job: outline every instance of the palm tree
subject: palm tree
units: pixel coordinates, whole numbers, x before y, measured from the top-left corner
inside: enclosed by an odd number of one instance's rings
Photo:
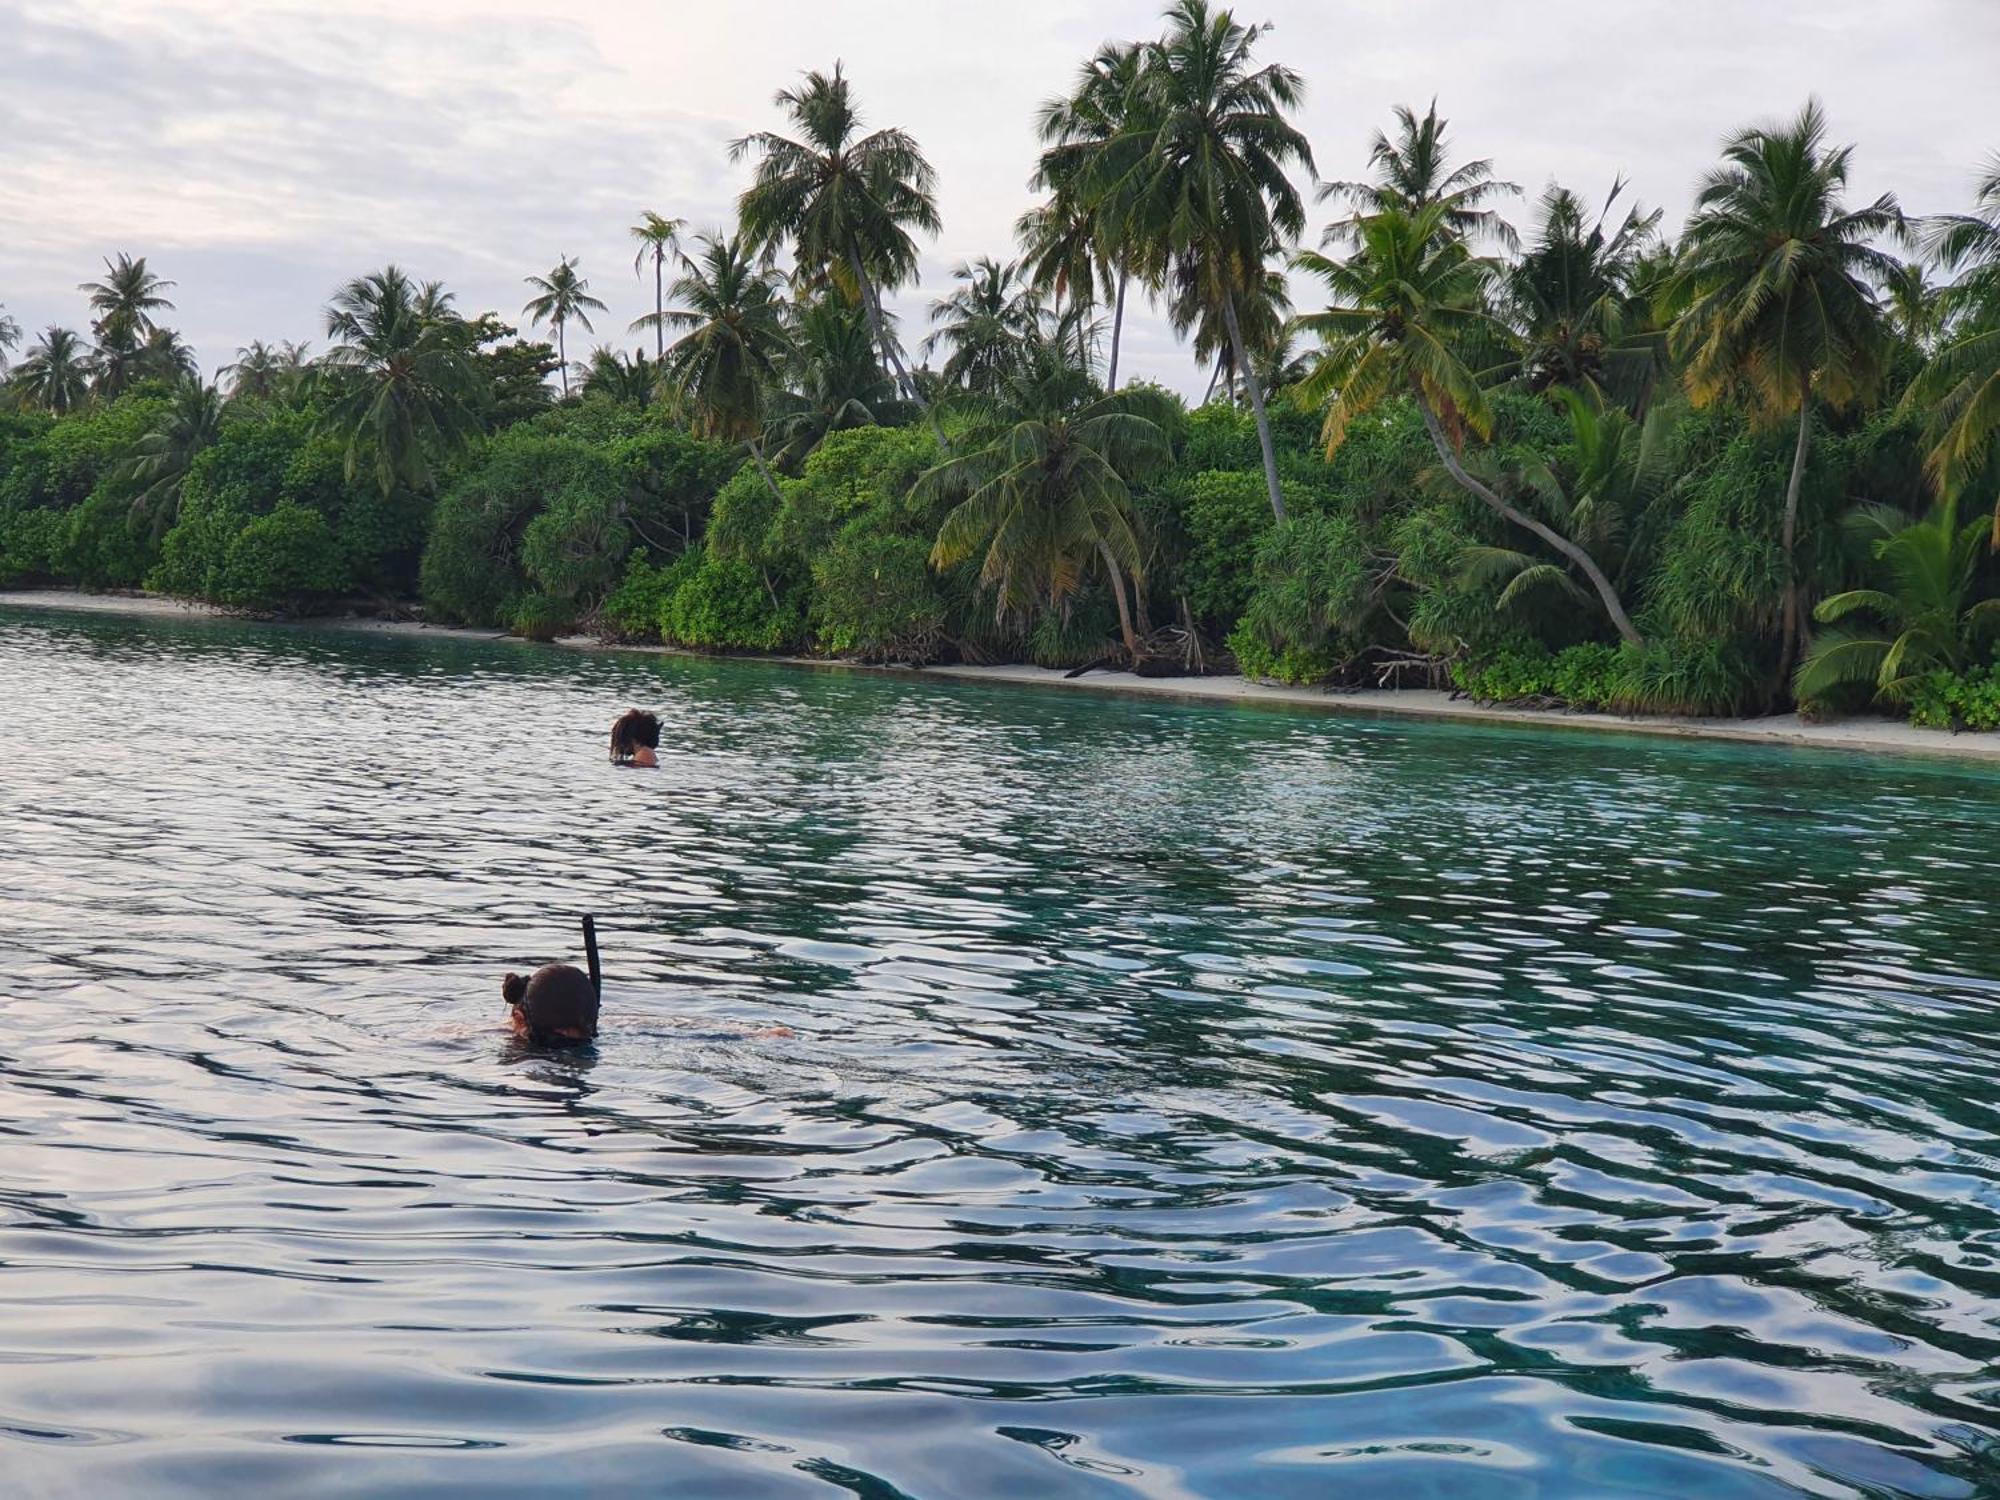
[[[629,232],[639,246],[634,259],[635,276],[642,274],[645,263],[650,259],[654,270],[656,301],[654,313],[633,321],[630,331],[650,326],[656,333],[656,360],[663,359],[665,351],[665,301],[664,268],[669,256],[679,258],[679,235],[687,227],[684,219],[663,217],[653,211],[645,211],[639,224],[631,227]]]
[[[1930,671],[1961,671],[1976,662],[1984,637],[2000,631],[2000,598],[1971,603],[1986,531],[1984,520],[1960,526],[1955,498],[1945,498],[1920,522],[1889,506],[1864,506],[1849,519],[1852,527],[1873,542],[1871,551],[1886,573],[1886,588],[1853,590],[1828,597],[1814,610],[1817,620],[1832,623],[1866,611],[1881,622],[1873,629],[1834,628],[1819,635],[1798,671],[1793,690],[1802,703],[1823,698],[1844,685],[1870,685],[1879,699],[1892,703],[1906,699]]]
[[[563,394],[569,396],[569,367],[566,355],[566,325],[575,320],[588,332],[595,331],[587,313],[592,309],[604,311],[605,303],[588,294],[588,280],[578,276],[575,261],[565,255],[547,276],[531,276],[523,279],[538,294],[521,309],[531,324],[539,323],[552,327],[556,333]]]
[[[1139,44],[1107,43],[1085,64],[1070,95],[1045,102],[1036,121],[1045,146],[1032,185],[1050,190],[1050,199],[1024,215],[1017,226],[1028,282],[1056,302],[1092,306],[1102,290],[1112,290],[1113,306],[1107,389],[1116,391],[1127,287],[1137,259],[1135,246],[1121,241],[1094,181],[1103,177],[1096,164],[1106,145],[1134,126],[1146,104],[1141,85],[1146,52]]]
[[[700,235],[697,258],[683,257],[683,272],[670,289],[675,304],[664,314],[668,326],[685,331],[666,351],[665,372],[676,400],[702,435],[746,445],[774,496],[783,499],[762,449],[761,439],[769,393],[778,383],[787,343],[782,297],[774,273],[758,263],[755,251],[743,236]]]
[[[985,257],[956,266],[951,274],[960,285],[949,295],[933,303],[930,312],[931,321],[938,326],[921,345],[927,357],[943,344],[952,350],[941,372],[944,382],[978,394],[993,394],[1039,333],[1039,310],[1031,295],[1017,284],[1017,266]]]
[[[399,482],[420,493],[432,487],[434,460],[463,446],[480,429],[476,407],[480,388],[463,341],[450,323],[425,314],[421,309],[440,305],[436,284],[421,290],[395,265],[346,283],[327,310],[324,328],[334,343],[318,364],[315,377],[325,396],[320,425],[343,439],[348,479],[366,468],[386,497]]]
[[[184,482],[197,455],[215,443],[220,434],[226,404],[216,385],[188,375],[175,386],[170,405],[153,428],[136,442],[128,467],[128,478],[141,486],[132,503],[132,517],[149,516],[155,544],[174,523],[178,515]]]
[[[1648,545],[1658,528],[1654,504],[1665,492],[1671,475],[1668,445],[1673,419],[1665,409],[1655,409],[1644,422],[1568,387],[1555,385],[1551,391],[1569,422],[1570,440],[1555,454],[1526,451],[1494,467],[1482,478],[1587,552],[1621,590],[1640,575],[1649,555]],[[1479,544],[1460,557],[1467,573],[1506,583],[1494,606],[1501,611],[1545,588],[1588,598],[1573,576],[1567,557],[1552,562],[1547,555]]]
[[[4,373],[7,367],[7,352],[17,346],[21,336],[21,328],[17,320],[5,313],[4,306],[0,306],[0,373]]]
[[[1942,343],[1904,396],[1903,406],[1930,412],[1926,434],[1927,466],[1944,494],[1955,495],[1990,470],[1994,436],[2000,432],[2000,155],[1994,156],[1979,184],[1974,212],[1935,219],[1926,226],[1925,244],[1934,263],[1956,278],[1938,294],[1936,313]],[[2000,500],[1995,503],[1992,536],[2000,546]]]
[[[829,280],[867,309],[882,358],[909,399],[923,402],[889,334],[880,293],[916,278],[917,252],[911,229],[934,235],[940,227],[935,202],[935,173],[913,137],[901,129],[887,128],[859,136],[861,118],[839,63],[830,76],[810,71],[798,87],[780,91],[774,99],[800,132],[797,140],[770,132],[757,132],[730,143],[732,162],[753,154],[758,158],[753,184],[741,196],[739,208],[745,242],[767,253],[788,242],[800,272]]]
[[[593,352],[584,372],[582,392],[586,397],[596,395],[619,404],[641,407],[651,404],[658,394],[662,378],[662,364],[637,350],[629,358],[605,346],[599,346]]]
[[[230,394],[232,399],[272,400],[291,391],[307,366],[306,345],[287,341],[274,345],[258,340],[238,349],[236,360],[218,373],[230,377]]]
[[[1625,184],[1617,181],[1594,218],[1574,192],[1552,183],[1540,200],[1538,222],[1530,247],[1508,271],[1505,297],[1524,344],[1521,373],[1531,391],[1561,386],[1602,396],[1614,388],[1630,397],[1643,396],[1660,359],[1662,340],[1654,334],[1649,310],[1634,290],[1634,274],[1654,242],[1661,214],[1632,206],[1614,226],[1609,219]]]
[[[1492,416],[1483,392],[1458,351],[1469,344],[1492,342],[1504,336],[1487,307],[1487,292],[1501,272],[1495,261],[1475,255],[1447,223],[1450,205],[1435,202],[1414,212],[1395,207],[1367,216],[1355,224],[1356,250],[1342,262],[1311,251],[1295,257],[1295,266],[1326,281],[1331,300],[1327,309],[1297,319],[1300,329],[1318,335],[1324,345],[1313,371],[1297,390],[1302,406],[1326,408],[1322,437],[1331,458],[1355,417],[1398,393],[1413,399],[1445,470],[1459,486],[1504,519],[1541,539],[1584,575],[1621,638],[1643,645],[1615,587],[1589,551],[1542,520],[1520,509],[1468,471],[1458,452],[1457,434],[1491,435]]]
[[[1135,658],[1140,650],[1124,580],[1142,581],[1144,561],[1129,487],[1172,462],[1161,397],[1144,391],[1097,396],[1086,374],[1064,359],[1060,349],[1044,347],[1031,368],[1017,373],[1000,396],[999,419],[975,434],[969,450],[926,471],[912,489],[913,500],[955,500],[933,548],[933,565],[947,568],[979,553],[981,585],[994,589],[998,617],[1027,614],[1039,607],[1062,607],[1080,586],[1091,557],[1100,560],[1116,604],[1124,645]]]
[[[1211,11],[1208,0],[1175,0],[1167,12],[1167,35],[1145,48],[1137,114],[1098,152],[1084,178],[1086,190],[1100,197],[1116,239],[1132,246],[1139,261],[1171,276],[1202,305],[1220,309],[1237,368],[1244,373],[1257,423],[1270,503],[1279,520],[1285,513],[1268,413],[1240,326],[1239,308],[1248,290],[1262,286],[1272,246],[1294,240],[1304,227],[1304,205],[1285,172],[1288,163],[1312,170],[1311,147],[1285,117],[1303,98],[1303,86],[1296,72],[1278,65],[1254,65],[1254,45],[1269,26],[1244,27],[1227,11]]]
[[[176,284],[151,274],[145,258],[120,254],[115,261],[107,258],[104,281],[79,283],[79,289],[89,295],[89,304],[95,316],[93,327],[100,344],[138,344],[154,331],[153,312],[172,309],[174,305],[160,293]]]
[[[199,368],[194,351],[174,330],[161,327],[152,330],[136,352],[135,369],[139,377],[175,382],[196,377]]]
[[[768,429],[778,446],[773,461],[795,468],[831,431],[876,424],[890,414],[897,403],[896,389],[877,359],[865,311],[836,297],[824,297],[792,310],[787,358],[787,389],[775,396]]]
[[[1704,179],[1682,241],[1682,267],[1677,285],[1687,304],[1672,329],[1676,350],[1685,357],[1687,387],[1697,405],[1723,398],[1744,399],[1755,419],[1772,424],[1796,416],[1797,434],[1784,502],[1781,543],[1787,571],[1778,671],[1789,676],[1801,628],[1800,595],[1794,560],[1799,496],[1809,449],[1813,398],[1841,407],[1869,389],[1880,374],[1885,343],[1879,305],[1871,287],[1891,275],[1897,262],[1870,242],[1904,230],[1903,218],[1891,194],[1852,212],[1843,202],[1853,147],[1828,148],[1825,116],[1817,101],[1809,101],[1793,123],[1744,129],[1725,145],[1722,164]]]
[[[1215,365],[1209,392],[1220,382],[1232,404],[1238,400],[1238,388],[1248,389],[1220,309],[1202,298],[1200,284],[1176,275],[1168,292],[1168,317],[1178,333],[1189,338],[1198,366]],[[1258,284],[1243,289],[1236,307],[1242,342],[1250,357],[1252,373],[1265,391],[1274,390],[1267,379],[1273,368],[1272,357],[1285,341],[1293,306],[1284,273],[1269,268]]]
[[[74,410],[89,400],[92,359],[80,336],[70,330],[52,325],[12,372],[9,382],[26,404],[60,415]]]
[[[1439,117],[1435,98],[1420,120],[1408,106],[1396,107],[1397,131],[1394,140],[1378,130],[1371,143],[1369,162],[1376,175],[1371,182],[1334,182],[1321,185],[1320,198],[1341,197],[1353,206],[1354,214],[1329,226],[1323,243],[1330,246],[1354,241],[1362,218],[1393,208],[1414,214],[1436,203],[1444,209],[1439,225],[1444,232],[1471,242],[1488,235],[1508,249],[1515,245],[1515,232],[1488,204],[1495,198],[1520,192],[1518,185],[1495,179],[1491,159],[1480,159],[1451,167],[1446,120]]]

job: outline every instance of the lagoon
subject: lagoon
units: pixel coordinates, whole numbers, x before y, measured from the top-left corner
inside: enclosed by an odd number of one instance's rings
[[[0,1469],[13,1493],[917,1496],[1976,1496],[2000,1488],[2000,922],[2000,770],[1482,726],[1392,722],[687,659],[582,657],[507,643],[0,608]],[[574,1058],[523,1056],[501,1036],[500,973],[576,953],[575,917],[596,913],[608,963],[604,1038]],[[608,768],[603,729],[630,702],[667,720],[658,774]]]

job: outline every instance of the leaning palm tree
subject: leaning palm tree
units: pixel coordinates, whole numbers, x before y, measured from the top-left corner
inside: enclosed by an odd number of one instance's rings
[[[1685,305],[1672,330],[1676,351],[1685,358],[1687,390],[1697,404],[1743,399],[1754,418],[1769,425],[1796,417],[1794,454],[1783,503],[1781,545],[1787,571],[1778,671],[1788,678],[1801,632],[1801,595],[1794,558],[1800,490],[1808,456],[1813,399],[1843,407],[1870,389],[1881,374],[1886,344],[1880,306],[1872,288],[1893,273],[1896,260],[1872,242],[1904,230],[1903,216],[1891,194],[1855,211],[1844,205],[1853,147],[1828,147],[1825,116],[1817,101],[1810,101],[1792,123],[1744,129],[1725,144],[1723,163],[1703,180],[1683,240],[1678,288]]]
[[[1992,158],[1978,187],[1974,212],[1934,219],[1926,226],[1925,241],[1933,263],[1953,278],[1936,299],[1939,346],[1904,397],[1903,407],[1928,412],[1927,465],[1942,492],[1955,496],[1992,470],[1995,434],[2000,434],[2000,156]],[[1992,536],[2000,547],[2000,499],[1995,501]]]
[[[1493,418],[1484,392],[1459,351],[1503,336],[1488,308],[1487,293],[1501,272],[1495,261],[1475,255],[1448,224],[1449,205],[1434,202],[1416,213],[1393,207],[1361,219],[1355,228],[1357,248],[1340,262],[1314,251],[1300,254],[1294,265],[1326,282],[1331,304],[1297,320],[1301,330],[1317,335],[1324,345],[1312,372],[1296,390],[1302,406],[1325,409],[1322,437],[1331,458],[1357,416],[1396,395],[1412,399],[1446,471],[1460,487],[1505,520],[1542,540],[1584,576],[1620,637],[1637,645],[1643,642],[1606,571],[1582,544],[1513,504],[1468,470],[1458,451],[1460,433],[1490,436]]]
[[[523,306],[523,314],[532,324],[539,323],[551,327],[556,333],[563,394],[569,396],[569,367],[566,355],[566,326],[571,321],[578,322],[587,332],[595,331],[588,315],[589,310],[604,311],[605,303],[589,294],[589,282],[577,274],[576,262],[564,255],[548,276],[529,276],[523,281],[539,294]]]
[[[155,544],[177,520],[184,483],[195,459],[217,441],[223,424],[226,402],[216,386],[189,375],[174,387],[170,404],[153,428],[136,442],[128,466],[128,478],[139,486],[132,505],[132,518],[148,520]]]
[[[0,374],[6,370],[8,351],[17,346],[21,337],[21,328],[19,322],[5,312],[4,307],[0,307]]]
[[[100,342],[141,342],[155,329],[154,312],[173,309],[174,304],[161,294],[176,283],[151,274],[145,258],[121,254],[114,260],[105,260],[105,280],[81,283],[78,289],[88,294],[90,308],[95,315],[93,327]]]
[[[773,495],[783,500],[762,448],[762,438],[769,394],[778,383],[787,343],[782,296],[775,275],[760,263],[745,237],[710,234],[697,237],[698,255],[683,258],[683,272],[669,291],[675,304],[665,314],[667,324],[683,333],[666,351],[664,370],[674,400],[702,435],[746,445]]]
[[[458,450],[478,432],[478,380],[457,329],[420,311],[438,298],[425,296],[400,268],[392,265],[348,283],[335,296],[325,318],[326,333],[335,342],[315,368],[315,382],[322,395],[320,426],[343,440],[347,478],[366,471],[386,496],[399,484],[420,492],[431,489],[437,460]]]
[[[921,346],[927,357],[944,345],[952,350],[940,373],[946,384],[979,394],[990,394],[997,389],[1037,335],[1039,310],[1032,296],[1018,284],[1017,266],[983,257],[956,266],[951,275],[960,284],[947,296],[932,304],[929,317],[936,327]]]
[[[651,260],[655,282],[655,308],[652,314],[636,319],[630,326],[630,332],[651,326],[656,336],[656,360],[663,359],[665,351],[665,295],[664,268],[669,258],[679,258],[679,235],[687,227],[684,219],[663,217],[653,211],[646,211],[638,224],[631,227],[629,232],[638,245],[634,261],[634,276],[642,274],[647,261]]]
[[[91,393],[92,358],[82,339],[74,331],[51,325],[11,373],[9,384],[25,404],[57,414],[70,412],[85,404]]]
[[[1974,600],[1977,573],[1986,542],[1984,519],[1960,526],[1955,498],[1947,497],[1918,522],[1891,506],[1865,505],[1849,518],[1851,527],[1870,542],[1872,554],[1883,570],[1885,587],[1847,591],[1824,599],[1814,613],[1819,621],[1833,623],[1858,615],[1874,615],[1873,628],[1838,625],[1818,636],[1795,677],[1794,694],[1803,702],[1823,699],[1845,685],[1866,685],[1877,698],[1892,704],[1904,701],[1928,673],[1937,670],[1961,671],[1980,660],[1986,639],[2000,636],[2000,599]]]
[[[946,568],[979,554],[981,584],[994,590],[998,618],[1023,617],[1038,608],[1061,607],[1080,587],[1093,557],[1101,563],[1116,605],[1124,646],[1136,658],[1140,648],[1126,589],[1128,577],[1136,588],[1143,580],[1143,557],[1130,486],[1164,468],[1173,458],[1165,430],[1166,404],[1157,393],[1141,390],[1098,397],[1087,377],[1054,346],[1043,346],[1033,366],[1016,374],[993,404],[991,419],[975,433],[969,450],[928,470],[913,487],[912,499],[957,501],[945,518],[933,550],[933,565]]]
[[[739,208],[745,242],[767,254],[787,244],[801,273],[829,281],[867,310],[884,363],[894,371],[900,389],[912,400],[923,402],[890,335],[880,295],[916,278],[917,254],[912,229],[933,235],[941,227],[935,203],[936,174],[913,137],[894,127],[860,135],[861,117],[839,63],[830,76],[810,71],[798,87],[778,92],[775,101],[797,127],[797,139],[763,131],[732,141],[730,159],[758,158],[753,183],[741,196]]]
[[[1285,515],[1268,412],[1240,326],[1239,309],[1247,291],[1263,285],[1271,246],[1295,240],[1304,227],[1304,205],[1285,172],[1289,164],[1312,170],[1311,146],[1286,117],[1303,99],[1303,85],[1296,72],[1275,64],[1255,65],[1254,46],[1269,26],[1243,27],[1225,10],[1211,10],[1208,0],[1176,0],[1167,11],[1167,35],[1146,47],[1139,87],[1144,107],[1095,157],[1083,180],[1088,191],[1102,197],[1111,230],[1141,261],[1193,290],[1199,304],[1219,310],[1255,413],[1270,504],[1279,520]]]
[[[1369,164],[1376,174],[1369,182],[1334,182],[1321,185],[1320,196],[1343,199],[1353,207],[1352,215],[1329,226],[1323,242],[1329,247],[1353,241],[1362,218],[1394,207],[1413,214],[1436,203],[1443,208],[1440,228],[1470,242],[1487,235],[1508,249],[1516,243],[1514,231],[1489,204],[1497,198],[1520,192],[1518,185],[1496,179],[1490,158],[1451,165],[1446,119],[1440,118],[1434,98],[1420,120],[1408,106],[1396,107],[1397,130],[1394,140],[1379,130],[1372,139]]]

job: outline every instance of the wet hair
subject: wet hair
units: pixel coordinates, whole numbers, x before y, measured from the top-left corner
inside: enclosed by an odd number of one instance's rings
[[[637,709],[630,709],[614,721],[611,732],[612,756],[614,760],[630,759],[636,747],[657,749],[660,737],[660,725],[657,716],[650,712]]]
[[[516,973],[506,974],[502,986],[504,1000],[519,1011],[530,1041],[539,1046],[572,1045],[596,1036],[599,1013],[599,994],[586,973],[568,964],[549,964],[526,978]]]

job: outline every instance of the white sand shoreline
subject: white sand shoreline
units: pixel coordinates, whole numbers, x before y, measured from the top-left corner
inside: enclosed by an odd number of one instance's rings
[[[2000,734],[1951,734],[1884,720],[1859,718],[1810,724],[1795,714],[1729,720],[1508,708],[1482,705],[1435,690],[1366,690],[1337,692],[1272,684],[1238,677],[1148,678],[1127,672],[1093,671],[1072,679],[1059,670],[1024,665],[899,668],[806,657],[760,656],[739,658],[785,665],[891,674],[914,680],[935,679],[1089,691],[1174,700],[1286,706],[1323,712],[1561,730],[1593,730],[1654,737],[1833,750],[1912,754],[2000,764]],[[0,605],[40,609],[167,616],[224,617],[224,612],[152,595],[95,595],[59,590],[0,591]],[[534,644],[498,632],[402,621],[318,619],[298,622],[301,626]],[[551,644],[559,649],[662,655],[702,656],[672,647],[610,645],[588,637],[567,637]]]

